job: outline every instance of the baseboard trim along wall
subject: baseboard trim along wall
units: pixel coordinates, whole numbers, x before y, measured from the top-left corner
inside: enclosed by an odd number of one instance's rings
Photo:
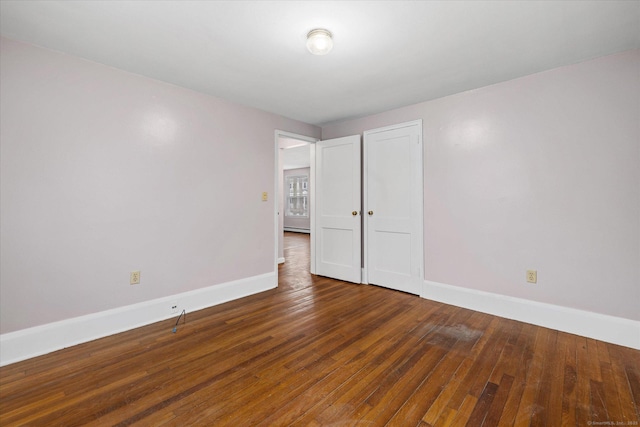
[[[275,272],[264,274],[148,301],[26,329],[0,335],[0,366],[6,365],[114,334],[178,316],[183,309],[188,313],[261,292],[277,287]],[[172,305],[178,305],[177,309],[172,310]]]
[[[283,229],[284,231],[301,233],[308,234],[310,234],[310,229],[305,229],[288,227],[284,227]]]
[[[502,317],[599,340],[640,350],[640,322],[632,320],[533,301],[428,281],[424,281],[421,297],[432,300]]]

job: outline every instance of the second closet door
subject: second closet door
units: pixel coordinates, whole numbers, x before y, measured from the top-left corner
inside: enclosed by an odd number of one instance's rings
[[[364,210],[365,222],[364,239],[366,282],[414,294],[420,294],[423,278],[423,224],[422,127],[421,120],[400,125],[364,132]]]

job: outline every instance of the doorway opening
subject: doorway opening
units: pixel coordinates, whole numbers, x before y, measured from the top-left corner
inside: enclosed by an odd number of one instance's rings
[[[310,195],[310,145],[307,143],[295,147],[283,149],[283,178],[284,182],[282,198],[284,203],[283,210],[283,225],[284,231],[303,233],[310,234],[310,220],[311,216]]]
[[[290,233],[291,237],[301,233],[300,239],[292,239],[298,242],[307,242],[306,252],[310,254],[307,259],[311,258],[314,237],[313,233],[314,225],[313,211],[314,185],[314,143],[318,140],[310,137],[277,130],[275,134],[275,162],[276,166],[275,183],[275,246],[275,270],[277,275],[279,270],[278,266],[286,262],[284,233]],[[313,261],[309,260],[306,268],[306,272],[313,272]],[[302,262],[296,259],[295,263]]]

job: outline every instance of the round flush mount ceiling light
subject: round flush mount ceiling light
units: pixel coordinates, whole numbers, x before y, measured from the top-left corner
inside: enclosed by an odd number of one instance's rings
[[[333,46],[332,35],[328,30],[324,29],[312,29],[307,35],[307,41],[306,45],[308,50],[315,55],[324,55],[330,52]]]

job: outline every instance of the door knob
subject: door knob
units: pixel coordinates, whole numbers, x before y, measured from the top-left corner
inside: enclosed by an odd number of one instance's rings
[[[368,210],[368,215],[371,216],[373,215],[373,211],[371,209],[369,212]]]
[[[355,216],[359,213],[356,211],[352,211],[352,215]]]

